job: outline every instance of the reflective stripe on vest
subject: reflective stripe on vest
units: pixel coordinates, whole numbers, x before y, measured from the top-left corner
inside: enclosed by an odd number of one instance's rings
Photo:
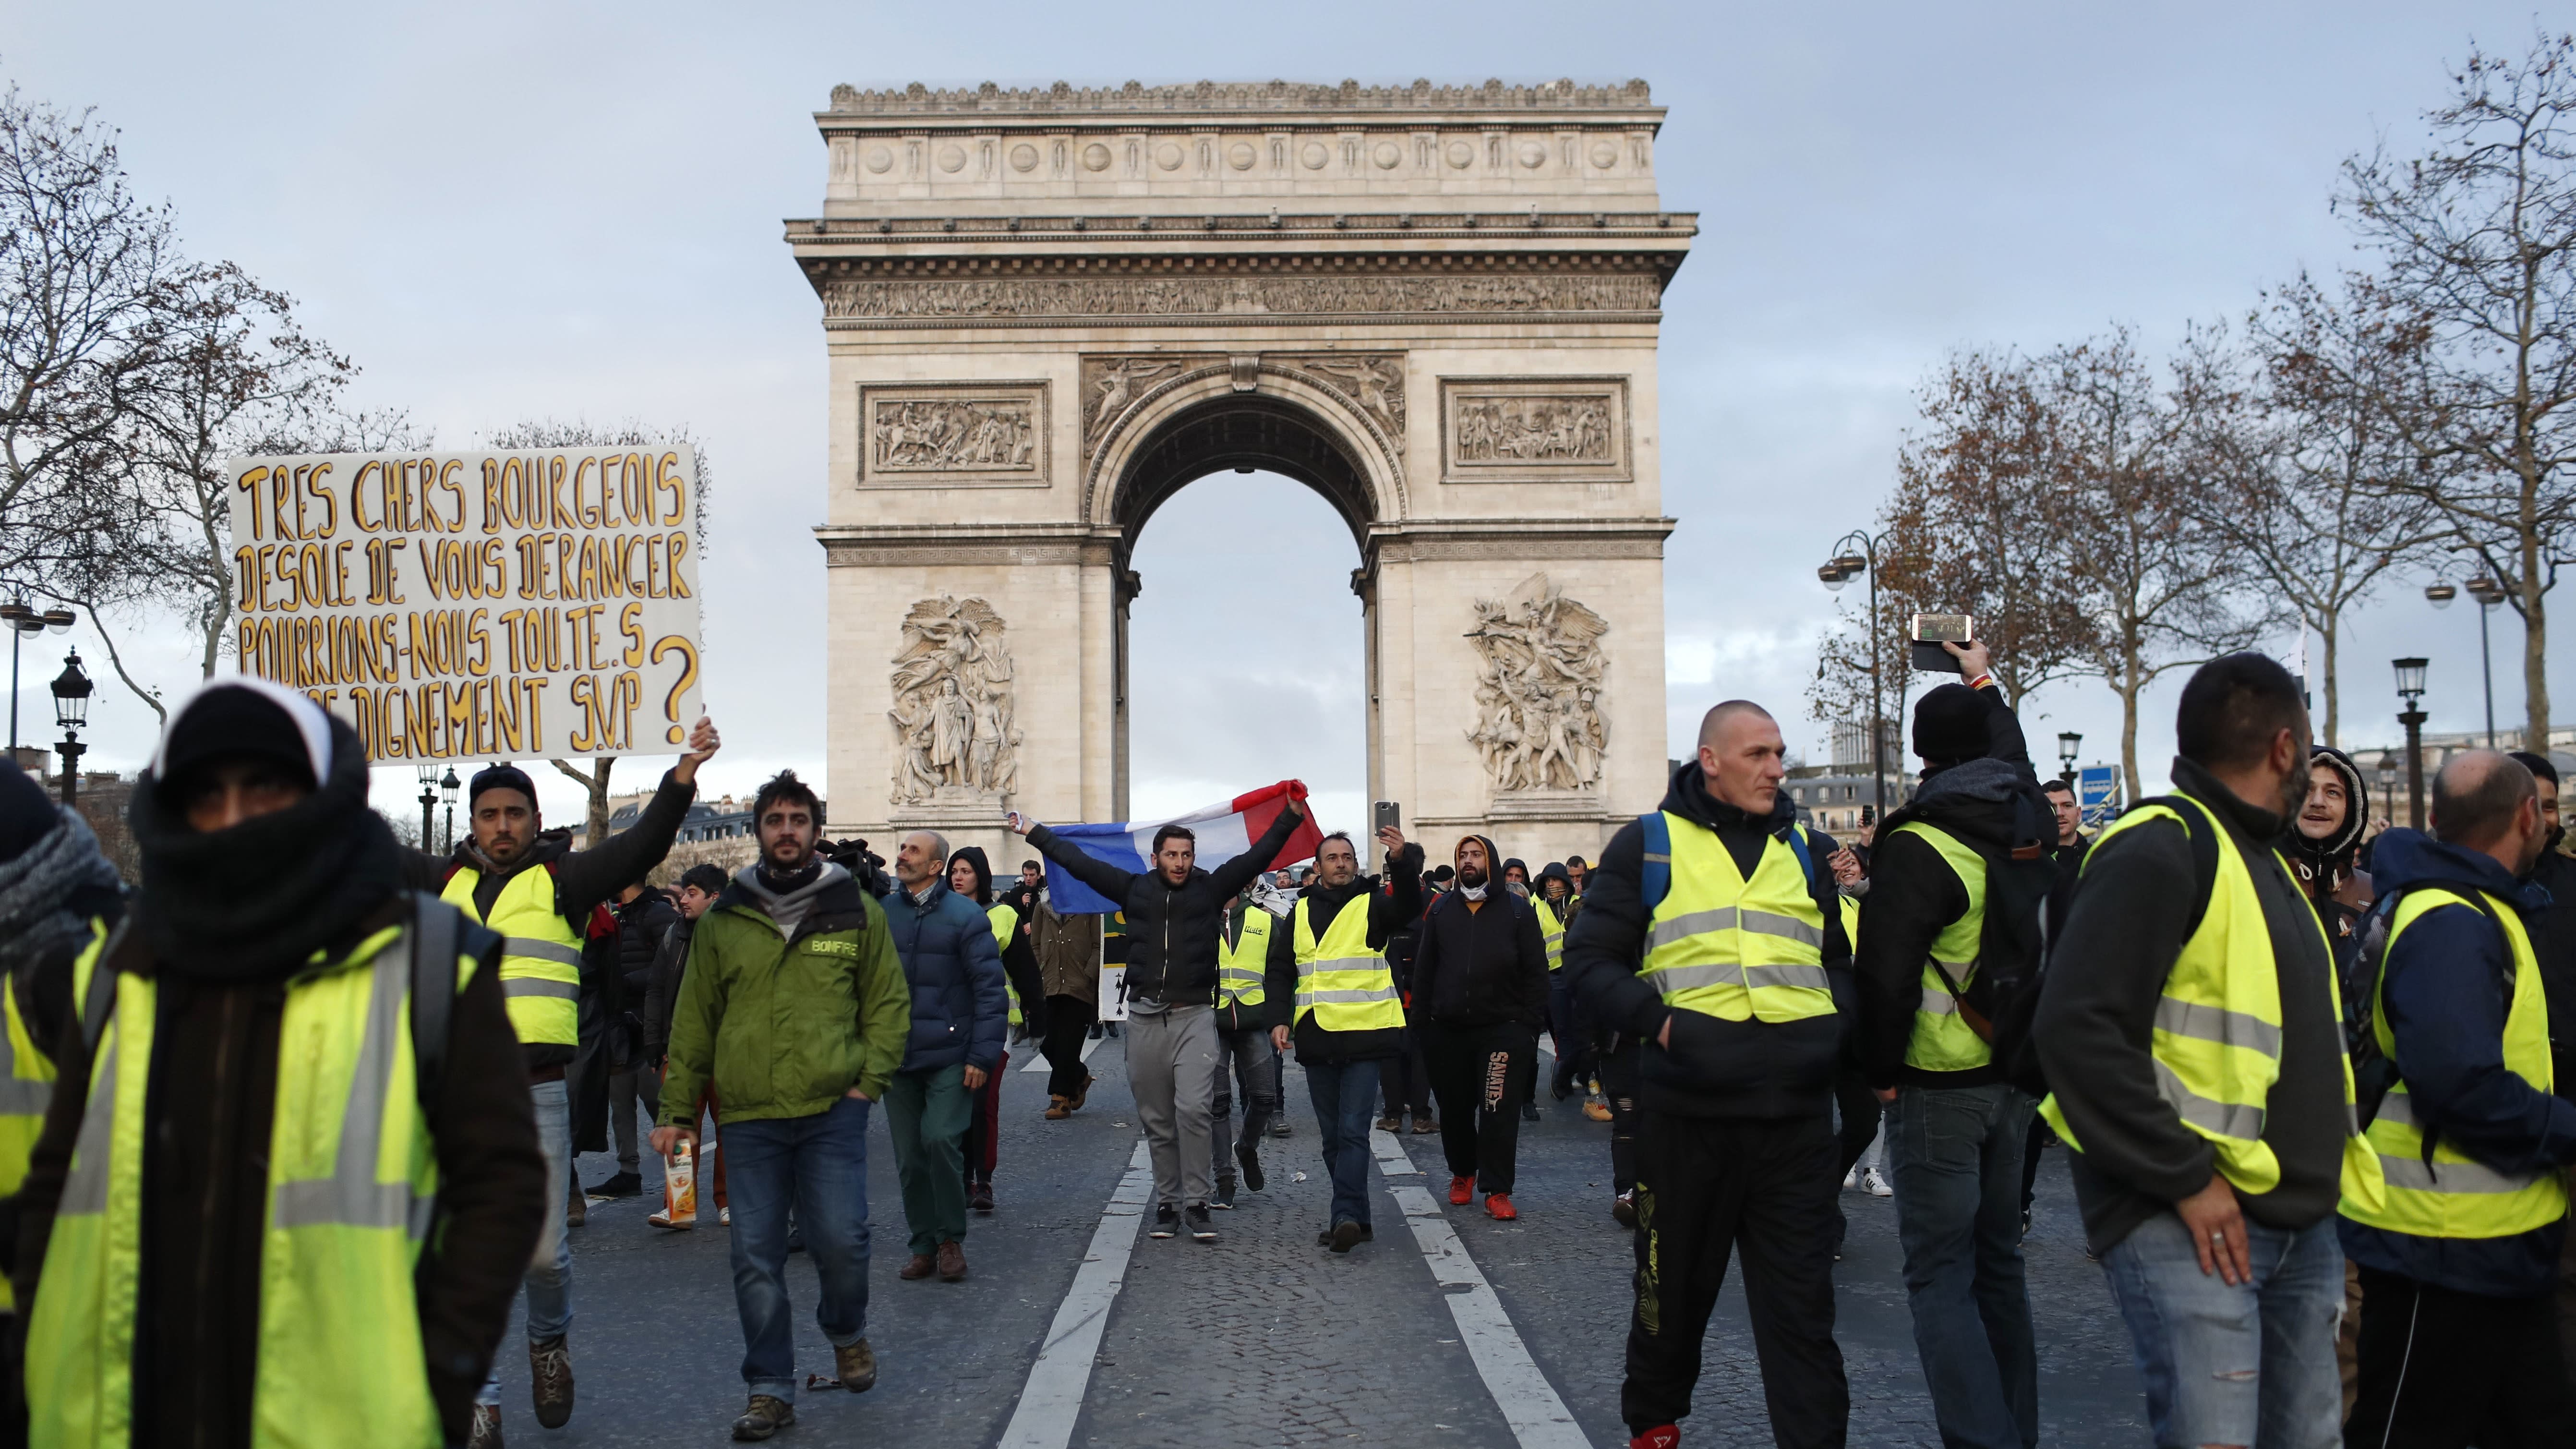
[[[2249,862],[2213,811],[2187,796],[2179,796],[2199,817],[2187,825],[2172,806],[2157,803],[2132,810],[2105,830],[2079,870],[2088,872],[2111,836],[2156,819],[2216,835],[2219,863],[2206,912],[2169,971],[2151,1025],[2149,1047],[2160,1095],[2188,1128],[2211,1142],[2218,1171],[2234,1186],[2249,1193],[2269,1192],[2280,1183],[2280,1163],[2262,1139],[2270,1088],[2279,1077],[2281,1044],[2279,978],[2268,925]],[[2340,1053],[2348,1125],[2341,1179],[2346,1201],[2378,1201],[2383,1184],[2376,1158],[2358,1134],[2349,1058]],[[2054,1095],[2041,1103],[2041,1112],[2069,1148],[2082,1149]],[[2324,970],[2329,1020],[2342,1020],[2335,972]],[[2331,962],[2331,948],[2311,905],[2306,919],[2317,935],[2320,958]],[[2289,879],[2288,867],[2274,853],[2270,864]]]
[[[1266,963],[1273,922],[1270,912],[1257,906],[1246,906],[1239,936],[1232,944],[1225,940],[1221,927],[1218,977],[1219,1004],[1253,1008],[1266,1003]]]
[[[347,959],[290,982],[282,1016],[268,1174],[270,1206],[262,1256],[252,1443],[259,1447],[335,1443],[432,1447],[443,1439],[426,1375],[412,1282],[438,1188],[433,1145],[417,1099],[409,1022],[409,934],[390,927],[368,938]],[[150,977],[120,975],[29,1322],[31,1441],[37,1445],[124,1446],[131,1441],[132,1371],[141,1247],[143,1140],[155,1019],[155,990]],[[476,966],[464,957],[456,974],[460,992]]]
[[[1895,833],[1915,835],[1933,848],[1957,878],[1969,903],[1968,910],[1937,933],[1920,974],[1921,996],[1904,1059],[1907,1066],[1927,1072],[1958,1072],[1986,1066],[1992,1062],[1991,1049],[1962,1016],[1935,963],[1963,989],[1970,985],[1978,968],[1986,902],[1986,864],[1978,853],[1945,831],[1917,820],[1901,825]]]
[[[2366,1134],[2387,1184],[2384,1200],[2377,1204],[2344,1203],[2342,1215],[2369,1227],[2427,1238],[2478,1239],[2511,1236],[2549,1225],[2567,1214],[2569,1197],[2560,1170],[2544,1165],[2526,1173],[2507,1173],[2478,1162],[2438,1135],[2428,1164],[2423,1135],[2404,1082],[2392,1084]],[[2536,956],[2517,911],[2489,893],[2486,898],[2506,936],[2514,970],[2510,999],[2501,1039],[2503,1066],[2545,1096],[2555,1089],[2546,1008]],[[2427,912],[2445,907],[2477,909],[2465,892],[2430,886],[2406,893],[2389,923],[2388,946],[2392,951],[2401,935]],[[2380,1007],[2374,1014],[2374,1033],[2383,1054],[2397,1060],[2385,1009],[2383,975]]]
[[[58,1074],[56,1064],[38,1048],[22,1012],[12,977],[0,977],[0,1038],[0,1198],[16,1194],[23,1185]],[[84,1000],[88,980],[109,933],[105,922],[92,917],[89,942],[74,960],[72,1001]],[[15,1313],[14,1289],[0,1279],[0,1313]]]
[[[1794,852],[1776,837],[1768,839],[1751,881],[1744,877],[1715,833],[1688,818],[1665,812],[1671,847],[1671,887],[1654,911],[1639,979],[1652,983],[1668,1005],[1732,1021],[1786,1022],[1833,1014],[1835,1007],[1822,957],[1825,923]]]
[[[1531,899],[1537,914],[1543,938],[1548,971],[1553,972],[1560,970],[1566,925],[1556,906],[1541,896],[1534,895]]]
[[[1368,949],[1369,896],[1352,896],[1334,916],[1320,942],[1313,933],[1310,915],[1311,898],[1300,898],[1292,914],[1293,941],[1298,974],[1293,1019],[1312,1018],[1318,1029],[1336,1033],[1401,1028],[1404,1020],[1400,997],[1385,957]]]
[[[475,908],[474,895],[480,873],[470,868],[457,870],[440,893],[443,900],[505,938],[499,974],[506,1009],[518,1039],[525,1044],[578,1045],[581,941],[559,911],[553,874],[539,865],[517,871],[504,884],[487,919]]]

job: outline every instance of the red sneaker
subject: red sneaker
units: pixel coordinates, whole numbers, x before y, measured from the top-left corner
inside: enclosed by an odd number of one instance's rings
[[[1448,1199],[1451,1205],[1466,1205],[1472,1200],[1474,1181],[1473,1177],[1453,1177],[1449,1186]]]
[[[1497,1220],[1504,1221],[1516,1220],[1517,1213],[1507,1194],[1497,1192],[1488,1194],[1485,1200],[1485,1207],[1490,1216]]]
[[[1630,1449],[1677,1449],[1681,1439],[1676,1425],[1666,1425],[1647,1430],[1633,1437],[1630,1442]]]

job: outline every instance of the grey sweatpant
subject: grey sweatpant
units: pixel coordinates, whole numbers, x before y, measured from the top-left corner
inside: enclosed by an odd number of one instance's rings
[[[1153,1163],[1158,1205],[1205,1204],[1211,1192],[1211,1107],[1220,1057],[1213,1011],[1209,1006],[1172,1006],[1151,1015],[1131,1015],[1125,1035],[1125,1052],[1131,1086]]]

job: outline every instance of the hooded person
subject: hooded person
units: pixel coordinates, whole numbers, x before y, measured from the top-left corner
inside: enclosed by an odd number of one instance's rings
[[[1509,1195],[1515,1186],[1517,1132],[1525,1084],[1534,1073],[1538,1032],[1547,1022],[1552,977],[1548,930],[1556,924],[1544,908],[1506,891],[1489,890],[1494,850],[1491,839],[1473,834],[1458,841],[1452,857],[1462,888],[1437,898],[1423,914],[1413,971],[1413,997],[1434,1092],[1438,1094],[1443,1148],[1451,1176],[1448,1201],[1463,1207],[1481,1187],[1489,1215],[1503,1221],[1518,1217]]]
[[[1006,1040],[996,1066],[976,1092],[962,1146],[969,1209],[981,1214],[995,1211],[992,1178],[997,1163],[999,1102],[1002,1078],[1009,1062]],[[980,846],[955,846],[949,857],[948,884],[951,891],[974,902],[989,921],[998,951],[1006,960],[1018,928],[1018,911],[995,898],[992,873],[986,853]],[[1019,1028],[1024,1014],[1020,1001],[1012,1002],[1011,1025]]]
[[[58,1081],[19,1201],[14,1287],[29,1306],[25,1371],[33,1441],[221,1445],[285,1442],[424,1445],[460,1441],[546,1210],[545,1171],[496,967],[503,944],[440,904],[405,891],[399,846],[367,801],[368,767],[356,734],[301,696],[255,678],[213,681],[177,707],[129,808],[143,878],[124,925],[83,952],[78,1029],[64,1033]]]
[[[1591,1099],[1589,1088],[1598,1073],[1588,1026],[1577,1022],[1570,986],[1561,969],[1564,938],[1577,910],[1572,879],[1565,863],[1551,861],[1542,868],[1531,897],[1544,939],[1550,987],[1546,1024],[1553,1038],[1556,1062],[1551,1078],[1551,1096],[1560,1103],[1578,1089],[1587,1093],[1584,1111],[1595,1120],[1610,1121],[1611,1114],[1607,1104]]]
[[[2371,876],[2356,866],[2360,845],[2367,826],[2367,791],[2357,767],[2345,752],[2328,745],[2313,745],[2310,753],[2309,786],[2305,801],[2284,830],[2280,844],[2298,882],[2325,924],[2339,978],[2348,982],[2360,943],[2360,922],[2374,895]]]

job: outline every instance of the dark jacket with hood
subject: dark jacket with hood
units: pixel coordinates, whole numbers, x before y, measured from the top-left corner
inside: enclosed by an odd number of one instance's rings
[[[911,993],[910,1031],[901,1070],[930,1072],[964,1064],[989,1072],[999,1065],[1006,1037],[1008,1004],[1000,955],[984,908],[949,888],[944,878],[931,880],[919,898],[899,886],[880,902]]]
[[[2323,765],[2336,771],[2342,780],[2346,803],[2344,821],[2329,837],[2311,840],[2292,816],[2278,844],[2302,889],[2316,909],[2332,949],[2339,979],[2349,992],[2360,944],[2361,921],[2374,895],[2373,877],[2357,865],[2360,842],[2368,827],[2368,794],[2356,766],[2342,750],[2320,744],[2311,748],[2310,768]]]
[[[645,1018],[652,995],[654,962],[664,941],[681,916],[663,892],[648,889],[631,901],[611,907],[618,930],[617,944],[618,1008],[610,1020],[610,1058],[620,1071],[650,1063],[644,1051],[653,1034]]]
[[[71,979],[74,960],[91,942],[98,926],[112,928],[124,913],[123,883],[101,852],[91,828],[75,810],[50,802],[14,764],[0,759],[0,775],[15,776],[7,785],[22,785],[33,798],[0,802],[0,810],[20,810],[27,818],[12,822],[26,838],[0,840],[0,969],[40,1052],[55,1056],[58,1030],[71,1018]]]
[[[2104,1254],[2139,1225],[2208,1185],[2216,1168],[2209,1142],[2185,1126],[2159,1089],[2149,1044],[2165,984],[2180,954],[2197,884],[2189,838],[2173,820],[2151,820],[2108,836],[2091,847],[2043,982],[2032,1034],[2042,1067],[2082,1149],[2069,1159],[2090,1247]],[[2304,894],[2270,848],[2282,829],[2281,814],[2245,802],[2198,764],[2178,757],[2170,768],[2175,789],[2205,804],[2221,822],[2252,877],[2276,965],[2282,1013],[2280,1074],[2269,1093],[2262,1139],[2280,1161],[2281,1182],[2267,1194],[2236,1193],[2246,1215],[2271,1227],[2299,1230],[2325,1220],[2337,1207],[2345,1130],[2344,1039],[2329,990],[2333,967]]]
[[[1292,1025],[1294,1049],[1302,1063],[1332,1064],[1394,1057],[1403,1051],[1402,1027],[1362,1031],[1327,1031],[1315,1026],[1311,1013],[1300,1017],[1294,1011],[1298,971],[1295,956],[1295,912],[1272,930],[1265,972],[1265,1006],[1268,1026]],[[1382,954],[1391,938],[1422,914],[1419,871],[1423,854],[1419,845],[1410,841],[1391,859],[1385,880],[1363,875],[1339,888],[1311,885],[1301,895],[1313,934],[1319,942],[1343,909],[1365,909],[1368,915],[1367,947]]]
[[[1924,971],[1934,939],[1975,905],[1958,874],[1930,841],[1900,828],[1913,820],[1940,829],[1992,861],[2007,858],[2015,848],[2054,839],[2056,823],[2027,758],[2022,732],[1998,689],[1986,689],[1988,748],[1988,757],[1927,768],[1913,797],[1878,829],[1855,958],[1857,1006],[1853,1052],[1869,1085],[1947,1088],[1983,1085],[2002,1080],[2002,1068],[1994,1063],[1958,1072],[1932,1072],[1910,1066],[1904,1061],[1921,1003]]]
[[[1414,1011],[1438,1023],[1469,1027],[1518,1022],[1535,1033],[1546,1025],[1550,983],[1544,939],[1535,907],[1523,897],[1488,885],[1481,903],[1467,900],[1464,892],[1453,890],[1435,899],[1425,911],[1418,934],[1412,976]],[[1476,835],[1489,860],[1496,859],[1492,840]]]
[[[155,978],[154,1062],[145,1111],[140,1274],[134,1365],[134,1443],[183,1446],[251,1444],[269,1191],[267,1172],[286,986],[313,950],[342,955],[408,911],[400,849],[382,818],[368,808],[366,759],[354,731],[333,720],[331,770],[321,789],[287,809],[208,834],[192,831],[147,772],[134,792],[129,819],[144,862],[132,929],[101,968]],[[440,1179],[438,1219],[413,1284],[430,1388],[449,1440],[460,1443],[548,1209],[546,1175],[518,1048],[495,971],[486,962],[456,998],[439,1097],[426,1108]],[[54,1095],[20,1197],[12,1281],[20,1303],[32,1301],[88,1094],[90,1060],[68,1022]]]
[[[2442,1144],[2506,1174],[2556,1169],[2576,1160],[2576,1106],[2527,1083],[2503,1065],[2502,1039],[2512,987],[2513,961],[2503,931],[2475,908],[2448,904],[2425,912],[2393,939],[2382,971],[2380,1009],[2394,1043],[2392,1055],[2417,1119]],[[2338,1225],[2347,1256],[2360,1265],[2465,1293],[2524,1298],[2549,1293],[2554,1285],[2565,1221],[2504,1238],[2440,1239],[2379,1230],[2343,1218]],[[2384,896],[2430,886],[2488,892],[2529,922],[2543,903],[2491,857],[2406,828],[2383,832],[2375,850],[2376,879]]]
[[[1213,1002],[1217,980],[1217,945],[1228,902],[1265,870],[1305,816],[1282,809],[1263,836],[1245,851],[1210,871],[1196,868],[1178,887],[1166,881],[1159,870],[1133,873],[1091,858],[1041,824],[1030,828],[1028,843],[1124,912],[1126,979],[1129,997],[1172,1005],[1208,1005]]]
[[[630,828],[581,851],[570,850],[568,829],[542,831],[511,866],[496,866],[482,856],[469,832],[446,857],[398,847],[406,885],[437,894],[456,869],[480,870],[473,896],[477,918],[488,914],[507,882],[523,870],[552,867],[558,907],[578,939],[587,939],[592,911],[644,877],[667,856],[695,794],[694,784],[680,782],[667,770],[653,797]],[[557,1044],[530,1044],[523,1047],[527,1071],[538,1074],[571,1065],[578,1049]],[[612,984],[591,981],[585,972],[584,992],[595,997]],[[586,1033],[602,1013],[595,1003],[582,1014]],[[642,1000],[641,994],[624,999],[628,1007]]]
[[[1641,1104],[1649,1110],[1696,1118],[1783,1119],[1826,1116],[1851,1005],[1850,956],[1828,858],[1837,846],[1825,835],[1810,833],[1811,893],[1823,902],[1824,960],[1839,1009],[1832,1014],[1786,1023],[1737,1022],[1668,1007],[1652,983],[1639,979],[1651,912],[1642,897],[1643,830],[1633,821],[1618,830],[1588,878],[1583,907],[1568,931],[1561,967],[1580,1010],[1604,1030],[1628,1034],[1640,1043]],[[1740,870],[1750,876],[1772,837],[1795,824],[1795,804],[1786,791],[1778,793],[1770,816],[1755,818],[1710,796],[1696,760],[1677,768],[1660,808],[1713,832]],[[1672,1028],[1669,1047],[1656,1042],[1668,1020]]]

